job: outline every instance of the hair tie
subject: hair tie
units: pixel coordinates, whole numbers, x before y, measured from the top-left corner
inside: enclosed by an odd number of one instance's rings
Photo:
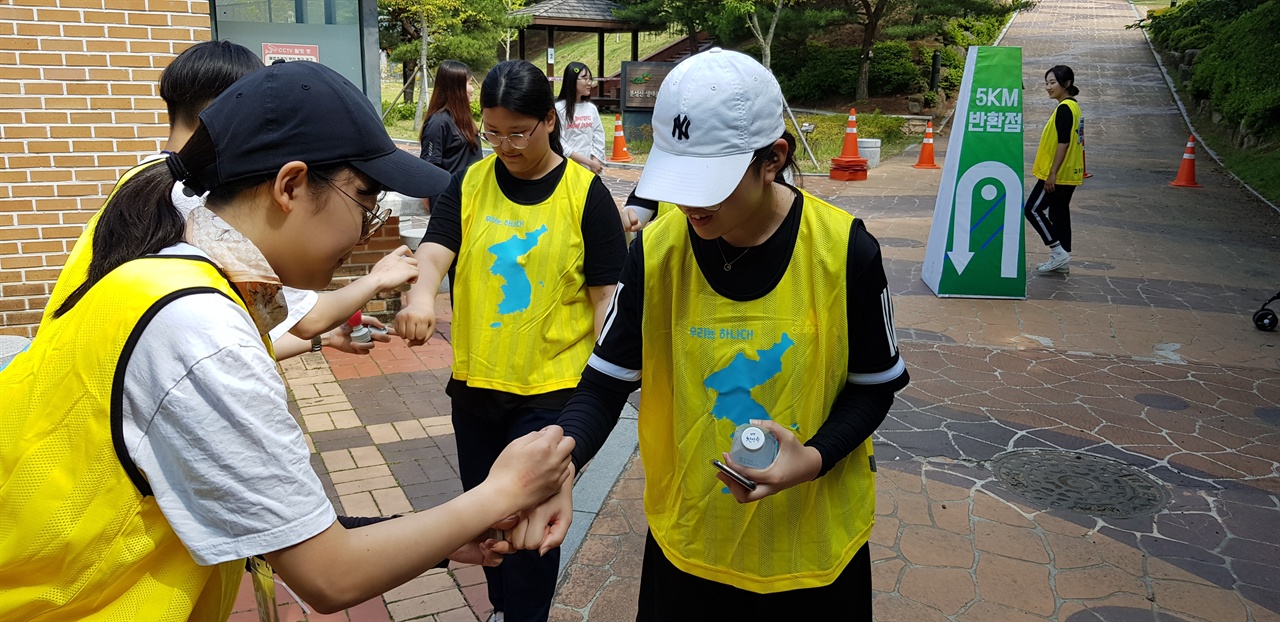
[[[185,182],[190,175],[184,164],[177,153],[171,153],[166,159],[166,166],[175,179],[180,182]]]
[[[196,176],[190,173],[180,158],[177,153],[170,153],[166,159],[166,165],[169,171],[178,182],[183,184],[187,189],[194,193],[192,196],[200,196],[206,194],[208,190],[202,184],[197,181]]]

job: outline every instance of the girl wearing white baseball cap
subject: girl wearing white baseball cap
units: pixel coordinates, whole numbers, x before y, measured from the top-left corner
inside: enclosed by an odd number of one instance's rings
[[[783,126],[783,100],[777,82],[763,66],[743,54],[715,49],[686,59],[665,78],[654,106],[654,145],[635,194],[680,206],[651,223],[632,245],[607,323],[579,386],[559,421],[576,443],[573,462],[578,469],[602,446],[629,393],[642,386],[638,438],[646,474],[645,508],[650,530],[642,573],[638,619],[794,619],[799,610],[806,619],[870,620],[871,582],[868,540],[874,519],[874,464],[870,437],[909,378],[896,347],[887,282],[877,242],[852,215],[782,182],[783,167],[793,166],[794,139]],[[771,465],[755,470],[733,462],[728,455],[737,426],[750,422],[777,438],[780,447]],[[569,510],[562,493],[530,514],[539,520]],[[710,464],[721,459],[755,486],[746,487]]]

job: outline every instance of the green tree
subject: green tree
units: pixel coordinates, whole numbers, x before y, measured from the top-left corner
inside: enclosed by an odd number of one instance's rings
[[[715,30],[722,25],[726,14],[723,2],[716,0],[623,0],[621,9],[615,10],[615,16],[621,19],[633,22],[642,30],[674,29],[688,37],[691,56],[697,52],[696,36],[699,32]]]
[[[725,0],[724,5],[725,14],[729,17],[745,21],[749,30],[755,38],[761,49],[761,62],[767,69],[771,68],[772,45],[777,24],[785,6],[796,4],[805,0]],[[767,24],[767,28],[762,26],[762,22]]]

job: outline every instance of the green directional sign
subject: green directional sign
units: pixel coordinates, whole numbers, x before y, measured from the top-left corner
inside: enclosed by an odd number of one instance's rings
[[[1022,56],[1020,47],[971,46],[955,113],[922,272],[923,280],[940,297],[1026,298],[1023,213],[1023,157]]]

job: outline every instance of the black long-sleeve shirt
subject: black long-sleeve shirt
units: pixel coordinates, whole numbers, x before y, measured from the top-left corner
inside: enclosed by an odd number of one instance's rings
[[[806,444],[817,448],[823,459],[821,475],[862,444],[883,421],[897,392],[910,381],[897,349],[890,298],[878,243],[859,220],[854,221],[850,235],[847,274],[849,346],[848,382],[836,399],[826,421]],[[579,469],[597,453],[615,424],[628,395],[640,386],[643,340],[642,328],[644,269],[642,237],[632,243],[606,326],[578,386],[562,412],[559,424],[577,441],[572,460]],[[709,285],[721,296],[743,302],[763,297],[779,284],[791,259],[799,232],[803,200],[798,191],[790,212],[771,238],[747,253],[735,248],[726,249],[723,255],[737,258],[731,271],[719,269],[724,263],[720,246],[725,242],[690,235],[694,255]]]

